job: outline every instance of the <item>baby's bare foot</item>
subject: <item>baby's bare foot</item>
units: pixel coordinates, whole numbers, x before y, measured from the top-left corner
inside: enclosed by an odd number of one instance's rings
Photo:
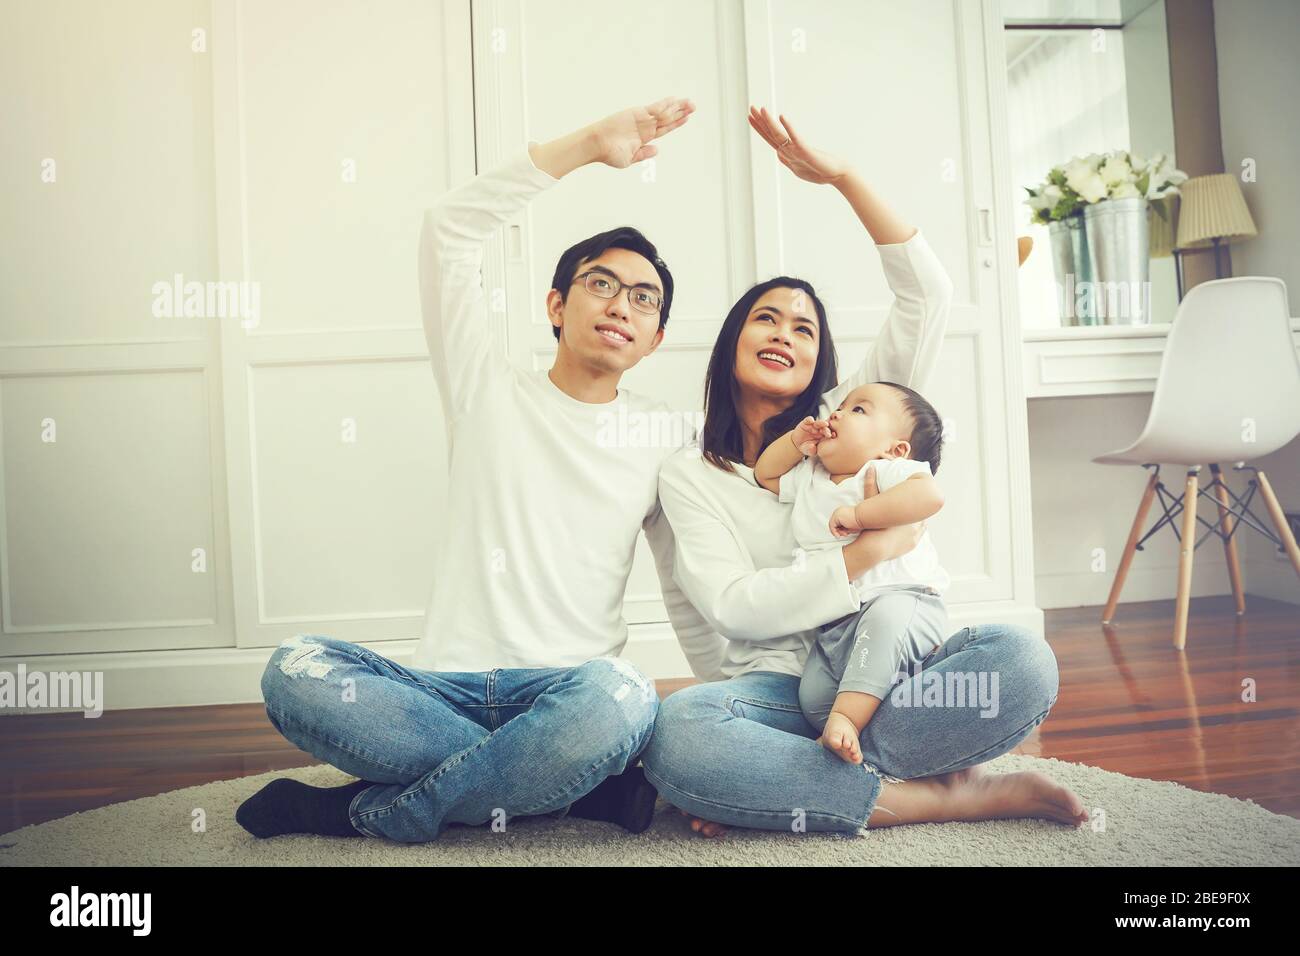
[[[724,835],[728,828],[722,824],[696,817],[686,811],[679,808],[679,812],[688,819],[692,830],[705,837],[712,838]]]
[[[818,743],[847,762],[857,764],[863,762],[859,744],[859,732],[852,722],[844,715],[834,712],[829,715]]]

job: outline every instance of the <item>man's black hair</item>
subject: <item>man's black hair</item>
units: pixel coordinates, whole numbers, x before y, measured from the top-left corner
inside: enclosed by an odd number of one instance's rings
[[[659,329],[665,329],[673,296],[674,285],[672,276],[667,266],[659,256],[656,247],[636,228],[623,226],[595,235],[572,246],[561,255],[553,277],[552,288],[559,292],[563,302],[567,302],[567,296],[580,265],[595,258],[612,248],[621,248],[638,254],[650,261],[658,274],[663,290],[661,307],[659,315]],[[560,328],[553,326],[553,333],[558,342],[561,336]]]

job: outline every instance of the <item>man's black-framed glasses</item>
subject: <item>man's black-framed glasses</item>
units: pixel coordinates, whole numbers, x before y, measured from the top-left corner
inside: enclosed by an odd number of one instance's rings
[[[609,299],[617,296],[623,287],[623,283],[614,276],[606,272],[592,270],[574,277],[574,283],[582,281],[586,290],[597,297]],[[632,307],[641,312],[653,315],[659,313],[663,298],[654,288],[641,285],[629,286],[629,301]]]

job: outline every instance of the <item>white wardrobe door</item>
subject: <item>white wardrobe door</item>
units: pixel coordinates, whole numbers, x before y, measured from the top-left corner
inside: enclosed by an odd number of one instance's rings
[[[223,5],[218,24],[218,143],[220,253],[222,273],[258,283],[262,312],[256,325],[225,324],[223,342],[234,578],[241,645],[267,645],[299,632],[322,633],[356,642],[419,637],[437,545],[443,532],[446,479],[445,432],[420,320],[416,259],[421,213],[453,182],[473,175],[469,7],[463,0],[383,0],[322,5],[305,0]]]
[[[0,155],[0,462],[0,656],[88,651],[210,647],[232,644],[222,467],[218,332],[213,321],[167,307],[154,290],[178,274],[190,279],[215,279],[211,55],[194,40],[211,34],[209,3],[144,0],[126,5],[54,0],[36,4],[6,4],[0,33],[0,111],[5,145]]]

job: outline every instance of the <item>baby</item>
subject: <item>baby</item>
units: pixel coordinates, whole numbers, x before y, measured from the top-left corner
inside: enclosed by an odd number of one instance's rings
[[[792,506],[792,525],[799,546],[812,551],[842,546],[862,531],[921,522],[939,512],[944,500],[933,475],[939,465],[943,423],[933,406],[912,388],[879,381],[854,388],[825,422],[808,418],[769,445],[754,466],[755,479]],[[925,532],[916,547],[902,557],[877,564],[852,583],[861,602],[859,611],[821,627],[806,664],[800,687],[800,703],[806,718],[823,732],[818,742],[850,763],[862,762],[859,737],[901,671],[907,672],[943,644],[947,636],[947,615],[941,596],[950,583]]]

